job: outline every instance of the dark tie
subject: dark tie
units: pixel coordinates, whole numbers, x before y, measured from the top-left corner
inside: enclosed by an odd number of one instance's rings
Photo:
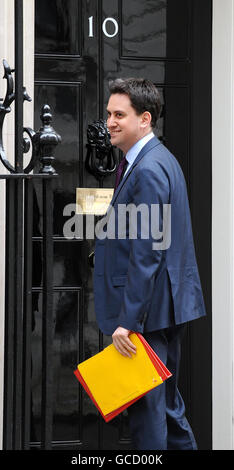
[[[116,191],[117,188],[124,174],[124,172],[128,163],[127,159],[124,157],[120,163],[117,169],[116,175],[115,186],[114,190]]]

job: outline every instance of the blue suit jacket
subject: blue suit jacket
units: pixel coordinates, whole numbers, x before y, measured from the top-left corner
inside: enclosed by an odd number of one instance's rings
[[[205,309],[196,260],[193,239],[189,206],[185,180],[180,166],[176,159],[155,136],[145,145],[136,158],[128,173],[123,179],[114,194],[106,217],[103,218],[103,223],[112,217],[112,224],[115,229],[113,234],[100,240],[98,233],[95,246],[94,287],[94,296],[96,317],[99,327],[104,334],[112,335],[115,329],[120,326],[136,332],[152,331],[183,323],[205,315]],[[169,248],[153,250],[151,245],[155,241],[149,229],[149,238],[142,238],[140,215],[137,219],[136,229],[137,233],[135,238],[129,237],[129,217],[126,217],[126,238],[117,238],[118,216],[121,204],[148,205],[150,215],[150,206],[155,203],[160,209],[160,222],[162,230],[162,210],[163,204],[171,204],[171,243]]]

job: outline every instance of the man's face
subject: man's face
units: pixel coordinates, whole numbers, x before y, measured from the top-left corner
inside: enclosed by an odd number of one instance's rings
[[[112,145],[116,146],[122,150],[126,154],[129,149],[140,139],[145,135],[146,127],[144,120],[144,113],[141,115],[137,115],[135,110],[132,106],[129,97],[125,94],[112,94],[109,99],[107,107],[108,118],[107,119],[107,126],[110,132],[111,140]]]

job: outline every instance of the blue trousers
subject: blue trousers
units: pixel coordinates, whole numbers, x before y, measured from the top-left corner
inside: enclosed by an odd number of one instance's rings
[[[128,408],[129,422],[130,431],[133,444],[135,450],[197,450],[197,445],[192,430],[185,416],[185,405],[177,387],[179,370],[181,343],[184,329],[184,325],[180,325],[157,331],[144,333],[143,335],[153,349],[171,372],[172,376],[159,386],[154,389]]]

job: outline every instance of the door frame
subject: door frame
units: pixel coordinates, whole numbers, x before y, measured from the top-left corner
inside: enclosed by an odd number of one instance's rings
[[[233,117],[234,103],[234,0],[224,0],[226,1],[213,0],[213,19],[212,80],[212,311],[212,386],[213,450],[230,450],[234,448],[233,435],[233,405],[234,389],[233,366],[233,328],[234,306],[233,277],[233,266],[234,218],[233,214],[234,206],[234,177],[233,166],[234,144],[234,121]]]

